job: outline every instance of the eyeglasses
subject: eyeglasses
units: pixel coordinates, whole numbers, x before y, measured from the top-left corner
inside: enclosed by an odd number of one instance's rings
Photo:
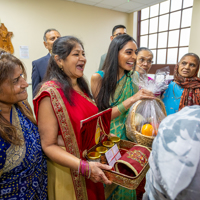
[[[153,61],[152,60],[148,60],[142,58],[138,59],[138,60],[140,64],[144,64],[145,62],[149,65],[153,63]]]
[[[118,33],[112,36],[116,37],[120,35],[125,35],[127,33]]]

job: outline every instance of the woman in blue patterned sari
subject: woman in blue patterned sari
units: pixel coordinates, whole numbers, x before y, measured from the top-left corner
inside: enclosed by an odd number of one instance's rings
[[[0,199],[18,199],[23,200],[27,199],[38,200],[43,200],[47,199],[47,166],[45,157],[42,151],[38,129],[30,107],[27,101],[27,94],[26,89],[28,85],[24,77],[26,75],[24,67],[20,60],[8,53],[0,49],[0,125],[1,123],[0,130]]]

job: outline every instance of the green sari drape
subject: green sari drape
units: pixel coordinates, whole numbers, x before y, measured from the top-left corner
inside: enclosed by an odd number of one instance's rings
[[[132,72],[128,72],[130,73],[126,74],[118,81],[113,100],[111,98],[110,100],[110,104],[112,107],[117,106],[127,99],[132,96],[138,91],[138,87],[132,82]],[[120,186],[114,185],[112,183],[111,187],[105,188],[107,195],[106,199],[109,200],[135,200],[137,199],[135,190],[130,190]],[[114,134],[122,139],[127,140],[126,133],[125,121],[126,121],[128,115],[129,109],[128,109],[119,116],[111,121],[111,124],[110,133]]]
[[[114,107],[120,104],[127,99],[132,96],[138,91],[138,87],[132,82],[132,72],[128,72],[130,73],[126,74],[118,81],[114,96],[113,100],[111,99],[110,98],[110,103],[111,107]],[[121,138],[121,139],[128,140],[127,136],[126,138],[126,133],[125,122],[127,118],[129,110],[128,108],[128,110],[124,112],[119,116],[111,121],[111,127],[110,132]]]

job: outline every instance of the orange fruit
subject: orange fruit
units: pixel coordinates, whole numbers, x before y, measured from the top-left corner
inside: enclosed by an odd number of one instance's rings
[[[141,133],[144,135],[149,136],[153,136],[154,133],[154,129],[152,125],[150,124],[145,124],[142,126]]]

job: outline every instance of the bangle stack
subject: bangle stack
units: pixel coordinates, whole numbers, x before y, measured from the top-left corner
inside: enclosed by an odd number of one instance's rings
[[[82,160],[81,159],[78,167],[78,174],[82,174],[80,175],[87,177],[85,178],[89,179],[91,174],[91,169],[89,163],[89,162]]]

